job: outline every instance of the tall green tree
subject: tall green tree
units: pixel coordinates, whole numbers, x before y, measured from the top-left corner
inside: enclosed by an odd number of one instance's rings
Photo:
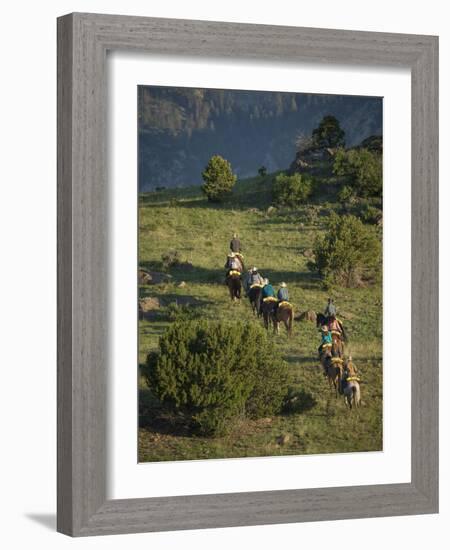
[[[227,194],[231,193],[237,178],[232,169],[230,162],[218,155],[213,155],[202,173],[203,183],[202,190],[210,201],[215,202],[219,202],[223,200]]]
[[[318,272],[327,285],[337,284],[348,287],[354,287],[374,281],[381,275],[381,240],[375,227],[363,224],[361,220],[351,215],[339,216],[334,213],[330,216],[326,233],[315,240],[314,253],[315,261],[309,264],[310,269]]]
[[[293,207],[305,202],[312,192],[313,181],[310,175],[296,173],[290,176],[282,172],[281,174],[277,175],[273,184],[272,194],[275,203],[281,206],[289,206]]]
[[[319,125],[312,133],[312,137],[313,145],[317,147],[327,147],[331,148],[342,147],[345,145],[345,132],[340,126],[338,119],[332,115],[324,116]]]
[[[363,149],[338,150],[335,156],[333,170],[336,175],[345,178],[347,184],[349,184],[357,195],[361,197],[381,196],[382,190],[382,158],[380,154]]]
[[[175,409],[194,428],[204,435],[218,435],[229,431],[239,417],[258,418],[274,415],[281,410],[287,391],[287,365],[275,348],[273,342],[262,327],[257,324],[221,322],[200,320],[202,321],[178,321],[172,324],[160,338],[159,351],[150,353],[147,358],[146,375],[148,385],[154,393],[167,407]]]

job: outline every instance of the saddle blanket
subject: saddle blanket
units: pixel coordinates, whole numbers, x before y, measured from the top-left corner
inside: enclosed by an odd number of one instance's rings
[[[275,297],[271,296],[269,296],[265,298],[264,297],[263,302],[276,302],[278,301]]]
[[[255,283],[251,285],[250,288],[250,289],[257,288],[263,288],[264,285],[257,283]]]
[[[241,272],[236,270],[230,270],[228,273],[229,276],[231,276],[235,275],[240,276],[241,274]]]
[[[290,302],[286,301],[281,301],[279,305],[280,308],[284,307],[288,307],[292,309],[293,307],[293,306]]]

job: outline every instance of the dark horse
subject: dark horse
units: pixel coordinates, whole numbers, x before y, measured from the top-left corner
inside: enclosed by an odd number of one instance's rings
[[[261,308],[262,290],[262,286],[256,285],[249,289],[248,295],[251,306],[254,314],[259,317],[261,314]]]
[[[242,287],[241,278],[239,274],[235,273],[227,274],[226,282],[230,293],[231,300],[241,300],[241,293]]]
[[[273,323],[274,331],[276,330],[277,324],[275,313],[277,305],[277,300],[270,300],[268,301],[262,301],[261,306],[261,310],[264,322],[264,326],[268,331],[270,323]]]
[[[317,312],[316,315],[316,327],[319,328],[327,324],[328,324],[328,319],[325,315],[320,312]]]

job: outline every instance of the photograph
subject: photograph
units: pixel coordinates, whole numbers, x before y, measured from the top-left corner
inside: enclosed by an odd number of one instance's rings
[[[138,229],[138,462],[149,462],[383,451],[383,97],[138,85],[137,90],[138,180],[137,185]]]

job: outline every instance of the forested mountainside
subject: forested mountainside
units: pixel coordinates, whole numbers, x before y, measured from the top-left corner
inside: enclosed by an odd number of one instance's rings
[[[166,87],[139,86],[138,93],[139,171],[139,188],[141,192],[151,190],[158,186],[174,187],[201,183],[201,172],[211,156],[219,153],[231,162],[233,169],[240,178],[252,176],[262,164],[271,172],[288,168],[295,156],[297,138],[301,135],[309,135],[325,115],[330,114],[336,117],[345,131],[346,146],[356,145],[369,136],[382,133],[382,98],[278,92],[219,90]]]

